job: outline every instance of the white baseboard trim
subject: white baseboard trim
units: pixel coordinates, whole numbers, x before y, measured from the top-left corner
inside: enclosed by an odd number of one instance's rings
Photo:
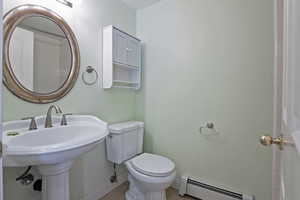
[[[81,199],[82,200],[98,200],[103,197],[114,189],[127,181],[127,173],[123,173],[125,174],[120,174],[118,177],[118,182],[116,184],[112,184],[112,186],[108,189],[104,191],[96,191],[95,193],[89,194]]]

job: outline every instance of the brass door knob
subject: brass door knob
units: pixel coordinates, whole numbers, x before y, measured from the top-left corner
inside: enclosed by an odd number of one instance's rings
[[[260,143],[265,146],[272,146],[270,145],[274,144],[278,146],[280,150],[283,150],[283,146],[288,143],[285,139],[281,136],[277,138],[273,138],[272,136],[268,135],[262,135],[260,139]]]

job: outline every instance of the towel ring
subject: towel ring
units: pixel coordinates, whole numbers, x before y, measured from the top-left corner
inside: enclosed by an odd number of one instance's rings
[[[86,70],[82,73],[82,78],[83,82],[87,85],[94,85],[97,81],[99,76],[98,75],[97,71],[91,66],[87,66]],[[86,81],[85,77],[85,73],[86,73],[90,74],[94,72],[96,76],[96,77],[94,81],[90,82]]]

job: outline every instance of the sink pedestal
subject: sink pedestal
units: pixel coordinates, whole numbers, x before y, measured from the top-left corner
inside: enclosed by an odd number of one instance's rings
[[[37,167],[37,168],[39,172],[42,176],[42,200],[69,200],[69,171],[71,167],[73,162],[72,161],[68,161],[68,162],[52,165],[41,165]]]

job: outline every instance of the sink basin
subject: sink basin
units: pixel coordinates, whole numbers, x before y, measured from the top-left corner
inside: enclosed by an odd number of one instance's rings
[[[73,160],[77,157],[89,151],[104,140],[108,134],[108,127],[107,123],[93,116],[83,115],[72,115],[67,117],[67,126],[60,126],[61,117],[55,116],[52,117],[53,127],[49,128],[44,128],[45,120],[45,116],[41,116],[36,118],[38,130],[28,130],[30,122],[30,120],[22,120],[6,122],[3,127],[3,152],[4,166],[10,167],[31,166],[35,166],[42,176],[42,200],[69,200],[69,171],[73,163]]]
[[[28,131],[30,120],[23,121],[23,120],[8,122],[4,123],[4,135],[3,142],[4,162],[4,166],[18,166],[41,165],[51,165],[68,161],[73,160],[80,155],[89,151],[105,139],[108,133],[107,123],[93,116],[79,115],[72,115],[67,117],[68,126],[61,126],[60,121],[61,117],[53,116],[53,128],[44,128],[45,117],[41,116],[36,118],[38,128],[39,129]]]

